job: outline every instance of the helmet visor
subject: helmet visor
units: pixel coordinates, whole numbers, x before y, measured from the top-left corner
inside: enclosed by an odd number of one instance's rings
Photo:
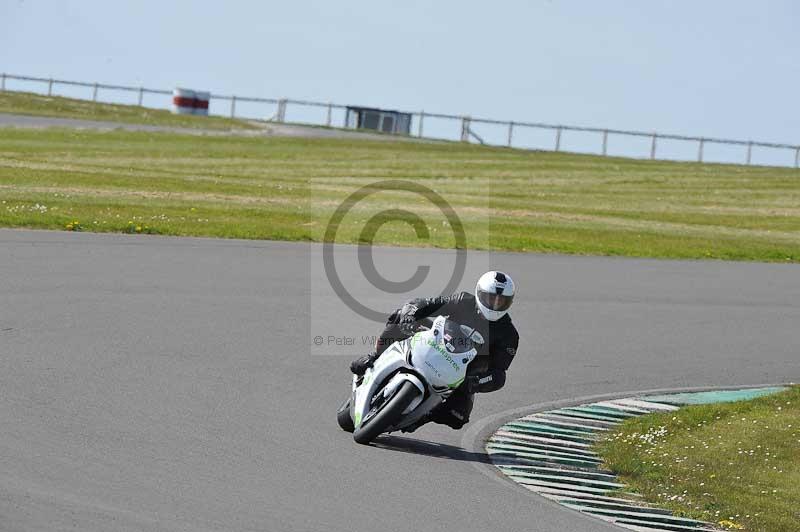
[[[478,296],[481,304],[494,311],[505,311],[509,309],[513,301],[514,295],[509,296],[478,290]]]

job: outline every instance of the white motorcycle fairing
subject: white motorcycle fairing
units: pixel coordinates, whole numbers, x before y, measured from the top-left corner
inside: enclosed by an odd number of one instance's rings
[[[350,414],[356,429],[371,410],[376,392],[381,394],[388,399],[403,382],[410,381],[420,392],[404,411],[401,419],[388,430],[397,430],[412,425],[445,400],[465,379],[468,365],[478,353],[473,346],[467,352],[457,353],[443,333],[444,316],[439,316],[434,322],[431,329],[417,333],[410,338],[393,344],[378,358],[372,368],[367,369],[362,380],[354,375],[350,405]]]

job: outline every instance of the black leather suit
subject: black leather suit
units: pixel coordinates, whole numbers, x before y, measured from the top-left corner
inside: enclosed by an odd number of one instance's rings
[[[379,356],[395,341],[406,339],[410,335],[400,330],[399,323],[406,316],[411,316],[416,320],[433,316],[444,315],[458,323],[476,329],[484,339],[484,343],[476,346],[478,354],[468,368],[468,377],[477,377],[477,386],[474,379],[467,379],[442,405],[432,412],[431,421],[447,425],[456,429],[462,428],[468,421],[473,408],[475,392],[485,393],[499,390],[505,383],[507,370],[516,354],[519,341],[519,335],[508,314],[496,321],[486,320],[478,309],[474,295],[466,292],[462,292],[457,294],[432,298],[419,298],[410,301],[390,315],[385,328],[377,342],[376,351]]]

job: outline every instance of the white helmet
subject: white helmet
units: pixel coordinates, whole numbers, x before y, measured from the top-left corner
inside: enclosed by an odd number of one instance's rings
[[[489,321],[496,321],[502,318],[508,311],[513,301],[515,293],[515,286],[511,277],[502,272],[496,271],[489,271],[481,276],[476,284],[475,296],[478,308],[482,315]]]

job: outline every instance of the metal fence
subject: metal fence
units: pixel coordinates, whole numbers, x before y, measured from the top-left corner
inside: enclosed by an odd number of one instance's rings
[[[794,168],[800,167],[800,145],[706,137],[701,137],[605,128],[588,127],[521,121],[508,121],[417,111],[403,111],[412,115],[412,135],[420,138],[454,140],[514,148],[564,151],[564,134],[568,132],[586,134],[596,137],[594,141],[585,141],[581,149],[571,148],[567,151],[596,153],[605,156],[609,155],[609,138],[614,136],[640,138],[646,141],[650,151],[633,155],[659,159],[659,144],[664,141],[692,142],[696,148],[696,161],[703,162],[708,145],[735,146],[743,149],[738,159],[725,161],[750,165],[753,160],[754,148],[778,150],[793,155]],[[211,93],[211,114],[236,118],[246,118],[283,123],[287,122],[335,127],[346,127],[344,113],[348,106],[339,104],[282,98],[263,98]],[[70,81],[57,79],[13,75],[2,73],[0,77],[0,91],[17,90],[8,88],[8,80],[27,84],[46,84],[46,95],[53,96],[59,87],[85,88],[91,90],[91,101],[100,101],[100,93],[121,92],[134,94],[136,106],[144,106],[145,95],[172,96],[172,91],[139,87]],[[530,130],[550,133],[550,143],[540,137],[536,146],[518,139]],[[492,138],[478,129],[483,126],[494,129]],[[792,161],[789,159],[776,163],[781,166],[791,166]],[[171,100],[161,100],[161,108],[169,107]],[[131,101],[111,100],[115,103],[135,103]],[[86,99],[82,93],[70,96]],[[212,102],[225,102],[221,108]],[[253,104],[259,106],[259,111],[255,113]],[[431,128],[431,123],[438,120],[436,127]],[[683,156],[678,159],[695,159]],[[248,110],[241,108],[249,104]],[[296,115],[289,119],[290,114]]]

